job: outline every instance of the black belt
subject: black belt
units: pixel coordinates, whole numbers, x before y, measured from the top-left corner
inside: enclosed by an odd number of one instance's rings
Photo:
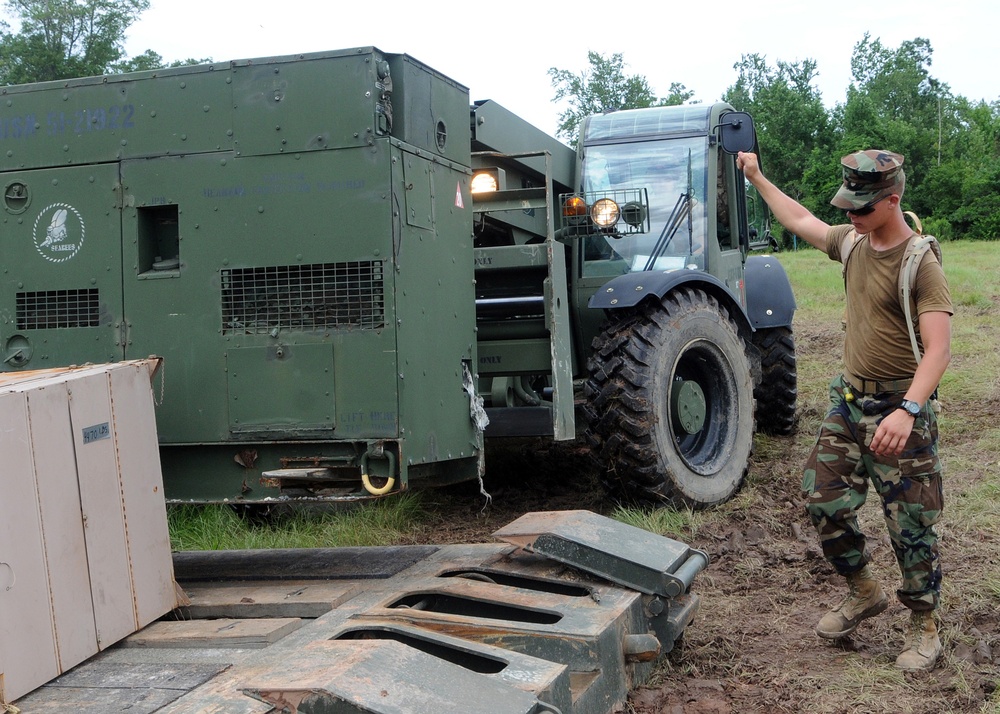
[[[846,383],[858,394],[865,394],[870,395],[892,393],[903,394],[912,386],[913,378],[908,378],[889,380],[870,380],[861,378],[845,371],[843,377]]]

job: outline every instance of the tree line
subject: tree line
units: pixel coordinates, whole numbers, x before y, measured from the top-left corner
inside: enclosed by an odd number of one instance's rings
[[[770,63],[760,54],[744,55],[734,67],[736,78],[722,99],[755,117],[762,163],[770,179],[826,222],[843,222],[843,214],[828,203],[841,181],[839,158],[859,149],[881,148],[904,154],[907,183],[903,205],[921,218],[925,232],[943,239],[1000,240],[1000,102],[973,101],[953,94],[948,85],[931,75],[932,48],[929,41],[920,37],[891,48],[866,33],[852,50],[851,79],[845,101],[828,110],[813,83],[818,71],[815,60]],[[586,114],[619,109],[684,103],[694,94],[680,84],[673,84],[668,97],[656,97],[643,77],[626,75],[621,54],[608,57],[593,52],[588,55],[589,69],[577,74],[553,68],[548,71],[558,100],[569,99],[569,107],[560,115],[559,136],[573,140],[579,123]],[[792,239],[775,227],[780,240],[787,246]]]
[[[135,57],[127,57],[124,47],[126,32],[149,7],[149,0],[4,0],[3,5],[6,17],[16,21],[17,27],[12,29],[10,22],[0,17],[0,85],[17,84],[172,67],[212,61],[208,59],[179,59],[168,62],[158,53],[150,49]]]

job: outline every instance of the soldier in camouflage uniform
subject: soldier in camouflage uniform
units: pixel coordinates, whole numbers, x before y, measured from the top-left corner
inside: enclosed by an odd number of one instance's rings
[[[783,226],[828,254],[832,260],[843,261],[847,304],[843,373],[831,382],[829,410],[804,470],[803,485],[809,516],[817,529],[825,557],[847,581],[849,592],[842,602],[824,615],[815,629],[822,638],[837,639],[851,634],[862,621],[886,610],[888,600],[868,567],[864,536],[857,525],[857,513],[865,501],[870,483],[878,493],[902,579],[896,596],[911,612],[907,640],[895,664],[905,670],[932,670],[942,649],[933,612],[939,604],[941,577],[936,528],[943,507],[941,469],[937,451],[937,421],[929,402],[950,360],[950,320],[954,309],[941,265],[930,250],[921,259],[914,288],[920,360],[915,356],[898,290],[901,264],[913,234],[900,207],[905,181],[902,155],[869,149],[842,158],[844,182],[830,203],[845,211],[850,224],[830,227],[763,177],[754,154],[739,154],[739,165]]]

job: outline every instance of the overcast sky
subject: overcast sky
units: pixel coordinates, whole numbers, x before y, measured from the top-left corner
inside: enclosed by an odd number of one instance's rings
[[[553,89],[547,71],[551,66],[577,73],[587,68],[587,51],[623,54],[627,73],[644,75],[657,95],[666,96],[672,82],[683,83],[700,101],[715,101],[735,80],[734,66],[744,54],[764,54],[769,62],[815,59],[819,73],[816,83],[828,107],[843,101],[850,78],[850,56],[866,31],[890,48],[918,37],[928,38],[934,51],[931,75],[948,84],[956,95],[991,102],[1000,99],[998,24],[1000,5],[996,0],[912,0],[908,2],[822,3],[782,0],[738,3],[732,0],[617,2],[599,3],[587,0],[568,3],[516,0],[380,0],[322,3],[311,0],[240,0],[236,2],[207,2],[203,0],[152,0],[151,7],[128,32],[127,51],[131,56],[152,48],[168,61],[193,57],[218,61],[370,46],[392,53],[406,53],[470,88],[471,99],[493,99],[551,134],[555,132],[560,107],[552,104]]]

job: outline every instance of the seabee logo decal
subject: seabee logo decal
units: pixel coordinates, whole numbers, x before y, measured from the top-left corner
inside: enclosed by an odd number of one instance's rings
[[[74,207],[63,203],[55,203],[42,210],[36,218],[33,229],[33,238],[36,248],[42,257],[51,262],[60,263],[72,259],[80,250],[84,242],[85,228],[81,215]]]

